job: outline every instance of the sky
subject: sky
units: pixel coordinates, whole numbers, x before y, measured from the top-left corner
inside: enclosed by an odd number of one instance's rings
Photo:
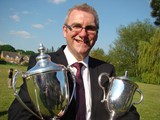
[[[151,10],[150,5],[150,0],[1,0],[0,3],[0,45],[8,44],[12,46],[16,49],[21,49],[27,51],[32,51],[37,52],[40,42],[47,48],[52,49],[52,45],[55,51],[62,45],[66,44],[65,38],[63,37],[62,28],[67,11],[72,7],[77,4],[83,3],[87,3],[95,8],[95,9],[99,15],[99,20],[100,24],[99,35],[98,39],[93,49],[101,48],[107,53],[110,45],[116,40],[118,36],[117,31],[121,25],[126,26],[130,24],[138,21],[142,21],[142,23],[145,19],[149,19],[151,23],[155,20],[150,15]]]

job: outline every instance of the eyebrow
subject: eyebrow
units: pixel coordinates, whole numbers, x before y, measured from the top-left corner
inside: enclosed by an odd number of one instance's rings
[[[67,25],[69,24],[64,24],[68,29],[72,30],[71,26]]]
[[[81,23],[74,23],[69,26],[72,26],[77,25],[82,26]],[[92,24],[85,26],[85,28],[88,27],[98,27],[95,25],[90,25]]]

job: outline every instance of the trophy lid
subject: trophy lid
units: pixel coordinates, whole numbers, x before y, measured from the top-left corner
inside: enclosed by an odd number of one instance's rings
[[[125,71],[125,75],[123,76],[116,77],[118,78],[116,79],[127,81],[125,82],[131,83],[138,87],[138,85],[130,79],[127,77],[128,71]]]
[[[37,62],[35,66],[26,72],[27,75],[35,75],[35,74],[47,72],[52,71],[60,71],[64,69],[64,66],[59,64],[57,64],[51,61],[51,57],[47,54],[45,54],[45,48],[42,43],[41,45],[40,43],[40,46],[38,50],[39,50],[40,54],[40,55],[36,57]]]
[[[127,77],[128,71],[125,71],[125,75],[123,76],[116,77],[119,79],[126,80],[131,80]]]

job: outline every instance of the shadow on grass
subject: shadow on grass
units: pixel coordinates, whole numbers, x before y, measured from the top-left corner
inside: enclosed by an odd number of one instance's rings
[[[8,113],[8,111],[0,111],[0,117]]]

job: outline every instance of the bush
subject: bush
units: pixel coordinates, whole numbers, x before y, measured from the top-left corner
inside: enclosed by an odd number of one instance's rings
[[[142,76],[143,82],[149,84],[155,84],[159,85],[160,83],[160,77],[155,75],[156,74],[150,73],[143,73]]]
[[[135,82],[142,82],[142,79],[139,77],[130,77],[131,80]]]
[[[20,64],[23,66],[28,66],[29,63],[28,62],[24,62]]]
[[[6,64],[7,63],[4,59],[0,59],[0,64]]]

